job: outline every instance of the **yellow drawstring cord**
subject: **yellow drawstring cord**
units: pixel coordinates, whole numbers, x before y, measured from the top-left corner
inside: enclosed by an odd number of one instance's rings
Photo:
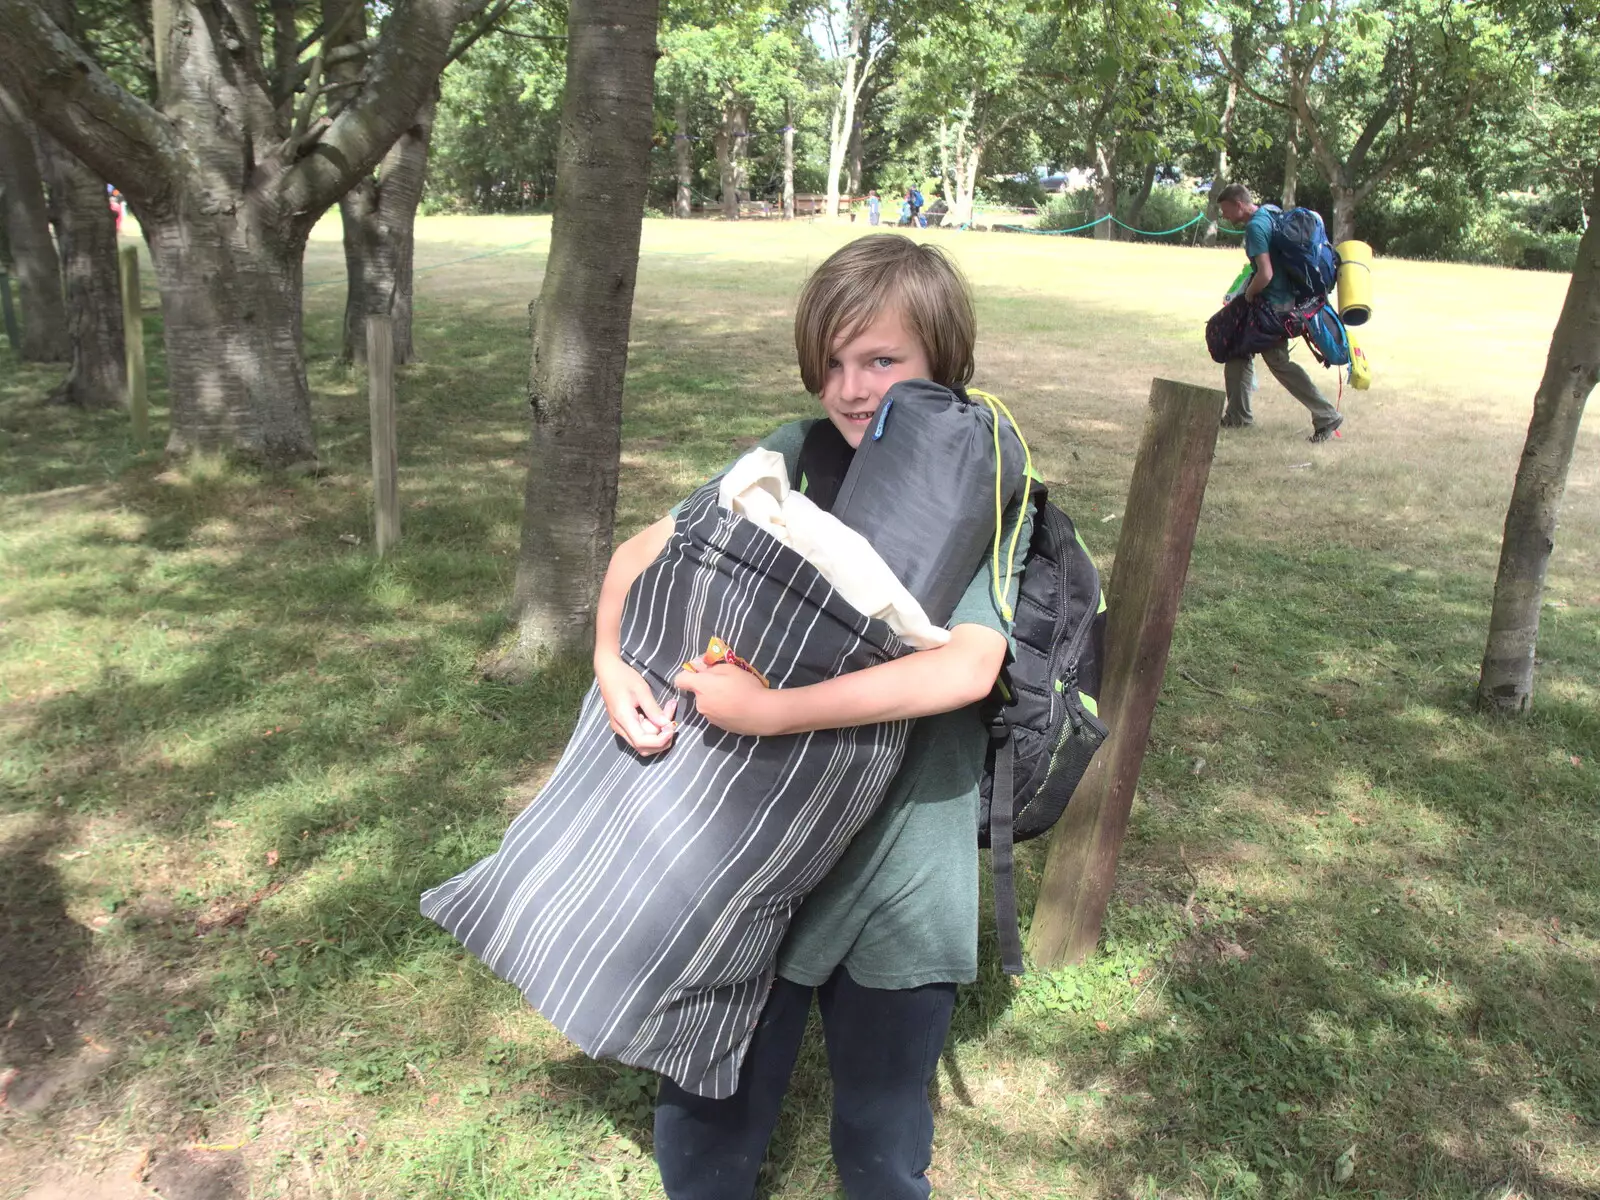
[[[1014,619],[1013,610],[1007,599],[1011,579],[1015,569],[1015,559],[1023,518],[1026,514],[1034,472],[1030,449],[1015,419],[1004,402],[991,394],[977,389],[968,389],[968,395],[982,400],[990,409],[992,415],[995,462],[995,493],[996,529],[992,554],[992,583],[1001,615],[1008,623]],[[1023,447],[1025,458],[1025,478],[1021,504],[1007,552],[1007,567],[1002,584],[1000,569],[1000,547],[1003,535],[1003,495],[1002,491],[1003,461],[1000,440],[1000,419],[1002,412]]]

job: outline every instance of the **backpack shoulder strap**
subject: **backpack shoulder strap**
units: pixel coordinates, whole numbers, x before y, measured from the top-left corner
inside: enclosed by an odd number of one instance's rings
[[[1015,745],[1002,717],[998,717],[991,734],[995,741],[994,776],[990,807],[989,841],[991,852],[991,877],[995,910],[997,939],[1004,973],[1019,976],[1024,972],[1015,886],[1013,833],[1014,811],[1014,769]]]
[[[829,419],[817,419],[806,433],[792,485],[824,511],[831,511],[855,452]]]

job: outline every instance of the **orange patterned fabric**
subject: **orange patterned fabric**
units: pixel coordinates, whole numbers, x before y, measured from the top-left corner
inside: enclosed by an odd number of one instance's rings
[[[748,662],[733,652],[731,648],[719,637],[713,636],[709,639],[707,651],[701,657],[687,661],[683,665],[684,669],[693,672],[724,663],[734,666],[751,674],[765,687],[770,688],[770,681]]]

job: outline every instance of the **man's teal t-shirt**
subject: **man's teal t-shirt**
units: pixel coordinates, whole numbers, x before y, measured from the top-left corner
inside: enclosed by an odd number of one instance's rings
[[[902,764],[878,810],[851,842],[842,858],[800,907],[779,953],[778,974],[792,982],[819,987],[843,964],[855,982],[869,988],[905,989],[937,982],[971,983],[977,976],[979,858],[976,838],[979,792],[989,735],[975,705],[915,721]],[[1000,614],[989,561],[980,566],[947,625],[980,624],[1011,638],[1011,625]],[[814,419],[783,425],[759,445],[784,455],[790,478],[794,479],[804,438]],[[1017,540],[1018,560],[1006,599],[1014,605],[1032,524],[1030,507]],[[1019,516],[1015,503],[1003,522],[1007,547]]]
[[[1244,249],[1252,264],[1260,254],[1268,253],[1274,225],[1273,214],[1266,206],[1258,207],[1247,223],[1244,238]],[[1274,276],[1262,293],[1262,298],[1275,307],[1282,308],[1291,306],[1293,302],[1293,291],[1290,281],[1274,261]]]

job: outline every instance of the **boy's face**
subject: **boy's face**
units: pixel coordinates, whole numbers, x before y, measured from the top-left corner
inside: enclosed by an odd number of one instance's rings
[[[918,338],[904,326],[898,310],[884,312],[862,330],[833,347],[820,400],[827,415],[852,448],[859,446],[872,422],[886,390],[901,380],[929,378],[930,368],[927,356]]]

